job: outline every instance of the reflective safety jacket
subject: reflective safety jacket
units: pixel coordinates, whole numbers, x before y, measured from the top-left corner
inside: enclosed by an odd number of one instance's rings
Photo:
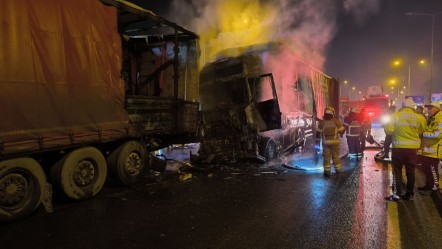
[[[440,110],[437,114],[430,118],[427,124],[427,128],[422,135],[422,141],[421,148],[419,154],[429,157],[442,159],[442,113]]]
[[[323,146],[324,145],[338,145],[339,143],[339,134],[343,134],[345,131],[345,129],[341,122],[337,119],[333,118],[329,120],[321,120],[318,126],[317,132],[322,133]]]
[[[351,135],[353,136],[358,135],[358,137],[360,132],[361,134],[361,125],[358,120],[358,114],[352,111],[344,118],[344,125],[347,135]],[[352,127],[349,126],[352,125]]]
[[[391,120],[388,124],[385,125],[384,129],[386,132],[386,134],[392,134],[392,147],[395,148],[420,149],[421,141],[420,137],[427,127],[425,118],[422,115],[416,114],[412,108],[405,107],[397,112],[393,113]]]
[[[360,137],[363,133],[363,129],[361,125],[358,121],[352,121],[350,124],[344,123],[345,129],[347,133],[347,136],[358,137]]]

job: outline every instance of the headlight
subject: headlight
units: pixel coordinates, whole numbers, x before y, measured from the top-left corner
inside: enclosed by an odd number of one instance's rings
[[[381,118],[381,123],[385,125],[386,124],[389,122],[390,122],[391,118],[390,115],[383,115]]]

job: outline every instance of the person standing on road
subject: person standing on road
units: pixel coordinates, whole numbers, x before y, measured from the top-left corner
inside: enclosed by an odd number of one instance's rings
[[[363,153],[365,149],[366,139],[367,141],[369,137],[371,141],[373,139],[371,135],[371,121],[369,117],[368,118],[368,114],[364,108],[363,107],[360,111],[360,112],[357,119],[361,125],[360,141],[361,145],[361,153]]]
[[[415,112],[419,114],[420,115],[424,116],[427,121],[427,125],[428,125],[428,121],[426,115],[424,113],[424,107],[422,106],[417,106],[415,110]],[[422,164],[422,155],[421,150],[418,150],[418,161],[417,166],[421,166]]]
[[[342,124],[335,116],[335,110],[331,107],[327,107],[324,112],[324,118],[320,122],[316,134],[316,146],[318,146],[322,137],[323,151],[323,158],[324,176],[329,177],[331,173],[331,165],[330,160],[332,159],[335,169],[336,173],[340,173],[342,170],[342,165],[341,165],[339,152],[340,152],[339,138],[345,131],[345,130]]]
[[[383,147],[383,151],[377,155],[376,154],[377,158],[382,159],[389,159],[390,157],[390,148],[392,141],[392,132],[390,132],[385,128],[388,127],[387,123],[391,121],[393,113],[396,111],[396,106],[392,105],[393,106],[390,106],[387,113],[388,117],[388,121],[384,124],[384,128],[385,136]]]
[[[427,109],[428,117],[427,128],[422,135],[422,140],[421,147],[419,151],[421,163],[426,180],[424,186],[418,188],[418,190],[427,191],[431,190],[435,191],[439,189],[439,174],[438,170],[439,160],[442,159],[442,114],[439,102],[435,101],[425,106]]]
[[[349,157],[352,158],[356,157],[357,158],[362,156],[362,151],[360,138],[361,136],[361,131],[362,129],[358,119],[358,113],[357,108],[352,108],[350,112],[344,119],[344,124],[346,132],[346,137],[347,143],[349,150]]]
[[[408,200],[412,200],[414,195],[415,175],[415,170],[417,162],[417,151],[421,144],[421,140],[420,137],[426,129],[426,122],[425,118],[414,111],[415,104],[412,98],[406,98],[403,103],[403,108],[393,114],[391,122],[387,124],[386,130],[393,134],[392,141],[393,146],[392,151],[393,181],[394,190],[392,195],[385,198],[386,200],[393,201],[398,201],[401,199]],[[402,169],[405,164],[406,177],[407,179],[406,186],[406,191],[404,195],[403,192]]]

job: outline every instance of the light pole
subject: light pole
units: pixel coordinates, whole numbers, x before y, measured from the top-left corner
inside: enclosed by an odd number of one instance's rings
[[[348,96],[350,102],[350,90],[351,90],[355,91],[356,89],[356,87],[354,86],[350,88],[349,86],[348,92]]]
[[[408,89],[407,91],[407,95],[410,96],[411,88],[411,65],[412,59],[411,61],[408,57],[407,59],[402,59],[396,60],[392,63],[394,67],[398,67],[405,63],[403,63],[404,60],[407,64],[408,68],[408,76],[407,85]],[[425,60],[424,59],[420,59],[418,63],[419,64],[425,64]],[[406,88],[404,85],[404,89]]]
[[[406,95],[410,96],[410,77],[411,79],[410,75],[411,77],[410,63],[408,63],[408,87],[407,92],[408,94]]]
[[[434,27],[435,17],[438,15],[442,14],[442,12],[438,12],[433,14],[425,13],[419,13],[411,12],[407,12],[406,15],[415,15],[428,16],[432,17],[431,39],[431,51],[430,68],[430,72],[429,91],[429,104],[431,101],[432,88],[433,68],[433,56],[434,32]]]
[[[339,90],[339,95],[341,99],[342,97],[342,88],[340,83],[339,87],[340,85]],[[345,88],[348,84],[348,81],[347,80],[344,80],[343,84],[344,82],[344,86]]]

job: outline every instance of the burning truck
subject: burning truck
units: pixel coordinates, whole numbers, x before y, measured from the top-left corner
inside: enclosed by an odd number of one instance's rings
[[[222,161],[235,161],[239,159],[251,159],[264,163],[276,158],[282,153],[286,154],[295,151],[298,147],[301,151],[315,132],[317,120],[322,118],[326,106],[338,106],[339,96],[339,87],[337,79],[327,76],[319,70],[297,59],[290,53],[284,54],[284,47],[276,42],[223,51],[219,59],[206,65],[200,73],[200,102],[202,106],[199,128],[200,149],[198,155],[191,155],[192,162],[199,162],[210,163]],[[281,54],[289,58],[290,63],[281,64]]]
[[[234,58],[218,61],[205,66],[200,74],[200,94],[202,109],[199,129],[200,141],[200,148],[198,157],[191,157],[192,162],[210,163],[216,161],[231,161],[237,159],[256,159],[263,162],[275,158],[277,151],[277,143],[270,137],[262,135],[262,132],[281,128],[281,115],[272,74],[262,74],[262,65],[256,62],[258,57],[250,56]]]

